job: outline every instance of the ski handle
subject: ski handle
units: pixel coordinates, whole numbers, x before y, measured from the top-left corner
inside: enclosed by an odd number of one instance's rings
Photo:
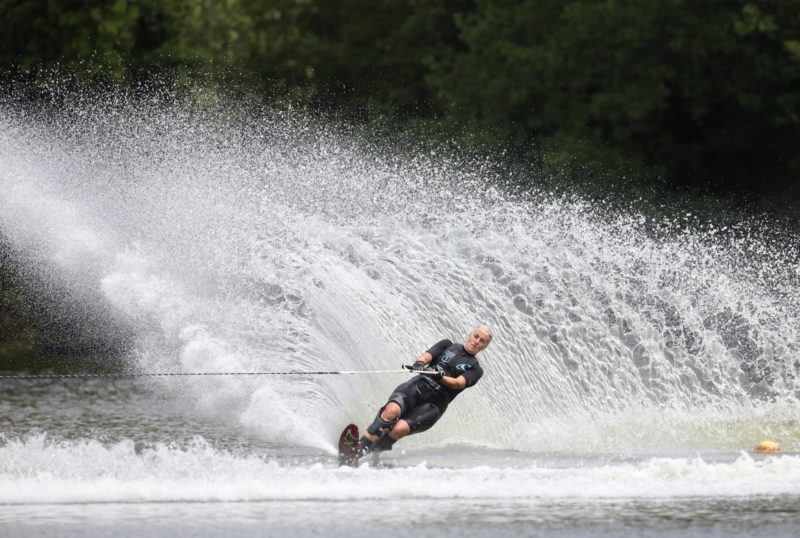
[[[404,364],[401,367],[408,370],[413,373],[416,373],[433,377],[441,377],[441,372],[437,370],[427,368],[423,370],[414,370],[413,366]]]

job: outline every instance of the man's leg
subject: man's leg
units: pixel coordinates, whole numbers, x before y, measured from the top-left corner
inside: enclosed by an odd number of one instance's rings
[[[410,430],[409,425],[400,418],[406,410],[413,408],[416,404],[419,393],[416,384],[419,381],[415,378],[399,385],[391,395],[388,402],[378,413],[373,423],[369,425],[360,440],[362,452],[366,453],[375,450],[389,450],[396,440],[408,434]]]
[[[374,451],[382,451],[391,450],[392,446],[396,440],[391,432],[399,426],[401,422],[407,427],[406,422],[398,419],[402,413],[402,409],[398,403],[394,401],[390,401],[381,409],[372,424],[368,427],[366,431],[359,441],[362,454]]]
[[[379,413],[372,425],[370,425],[360,441],[362,453],[366,453],[374,451],[385,451],[390,450],[395,442],[410,433],[411,429],[408,423],[402,419],[398,419],[402,412],[402,408],[394,401],[388,403]]]
[[[393,439],[398,440],[407,435],[419,433],[430,429],[441,417],[444,411],[443,409],[433,403],[423,402],[408,411],[405,415],[403,420],[398,421],[398,424],[391,430],[390,434]]]
[[[395,425],[389,432],[389,437],[396,441],[410,434],[411,432],[411,428],[409,424],[406,420],[400,419]]]
[[[392,428],[382,433],[379,437],[375,437],[375,441],[368,441],[369,444],[364,444],[362,450],[363,453],[374,451],[386,451],[391,450],[395,442],[411,433],[411,429],[408,423],[402,419],[398,419]],[[365,435],[363,439],[367,440]]]
[[[443,413],[443,409],[433,404],[425,402],[408,411],[404,419],[396,420],[393,427],[382,432],[379,436],[373,434],[369,440],[366,435],[361,438],[362,453],[391,450],[395,442],[408,435],[425,431],[431,428],[441,417]],[[376,421],[384,415],[379,414]]]
[[[391,432],[398,424],[398,418],[402,412],[400,405],[394,401],[390,401],[381,409],[373,422],[367,429],[364,436],[371,442],[376,442],[384,433]]]

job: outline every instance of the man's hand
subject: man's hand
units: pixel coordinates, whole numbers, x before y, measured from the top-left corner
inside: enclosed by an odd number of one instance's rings
[[[411,368],[411,370],[416,371],[422,371],[426,370],[426,364],[422,361],[417,361],[415,362],[414,362]]]
[[[442,370],[438,370],[430,368],[426,368],[425,370],[426,374],[433,378],[438,380],[442,378],[444,374]]]

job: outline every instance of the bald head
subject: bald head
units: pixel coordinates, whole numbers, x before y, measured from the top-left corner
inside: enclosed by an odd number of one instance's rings
[[[488,346],[492,339],[492,333],[485,325],[479,325],[470,332],[464,344],[464,348],[470,355],[476,355]]]

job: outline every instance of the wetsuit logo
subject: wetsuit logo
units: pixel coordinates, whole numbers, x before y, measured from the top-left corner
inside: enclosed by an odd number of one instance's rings
[[[472,369],[472,365],[464,363],[456,365],[456,369],[463,371],[469,370]]]
[[[439,362],[443,363],[447,363],[453,358],[456,356],[456,353],[452,351],[445,351],[441,356],[439,360]]]

